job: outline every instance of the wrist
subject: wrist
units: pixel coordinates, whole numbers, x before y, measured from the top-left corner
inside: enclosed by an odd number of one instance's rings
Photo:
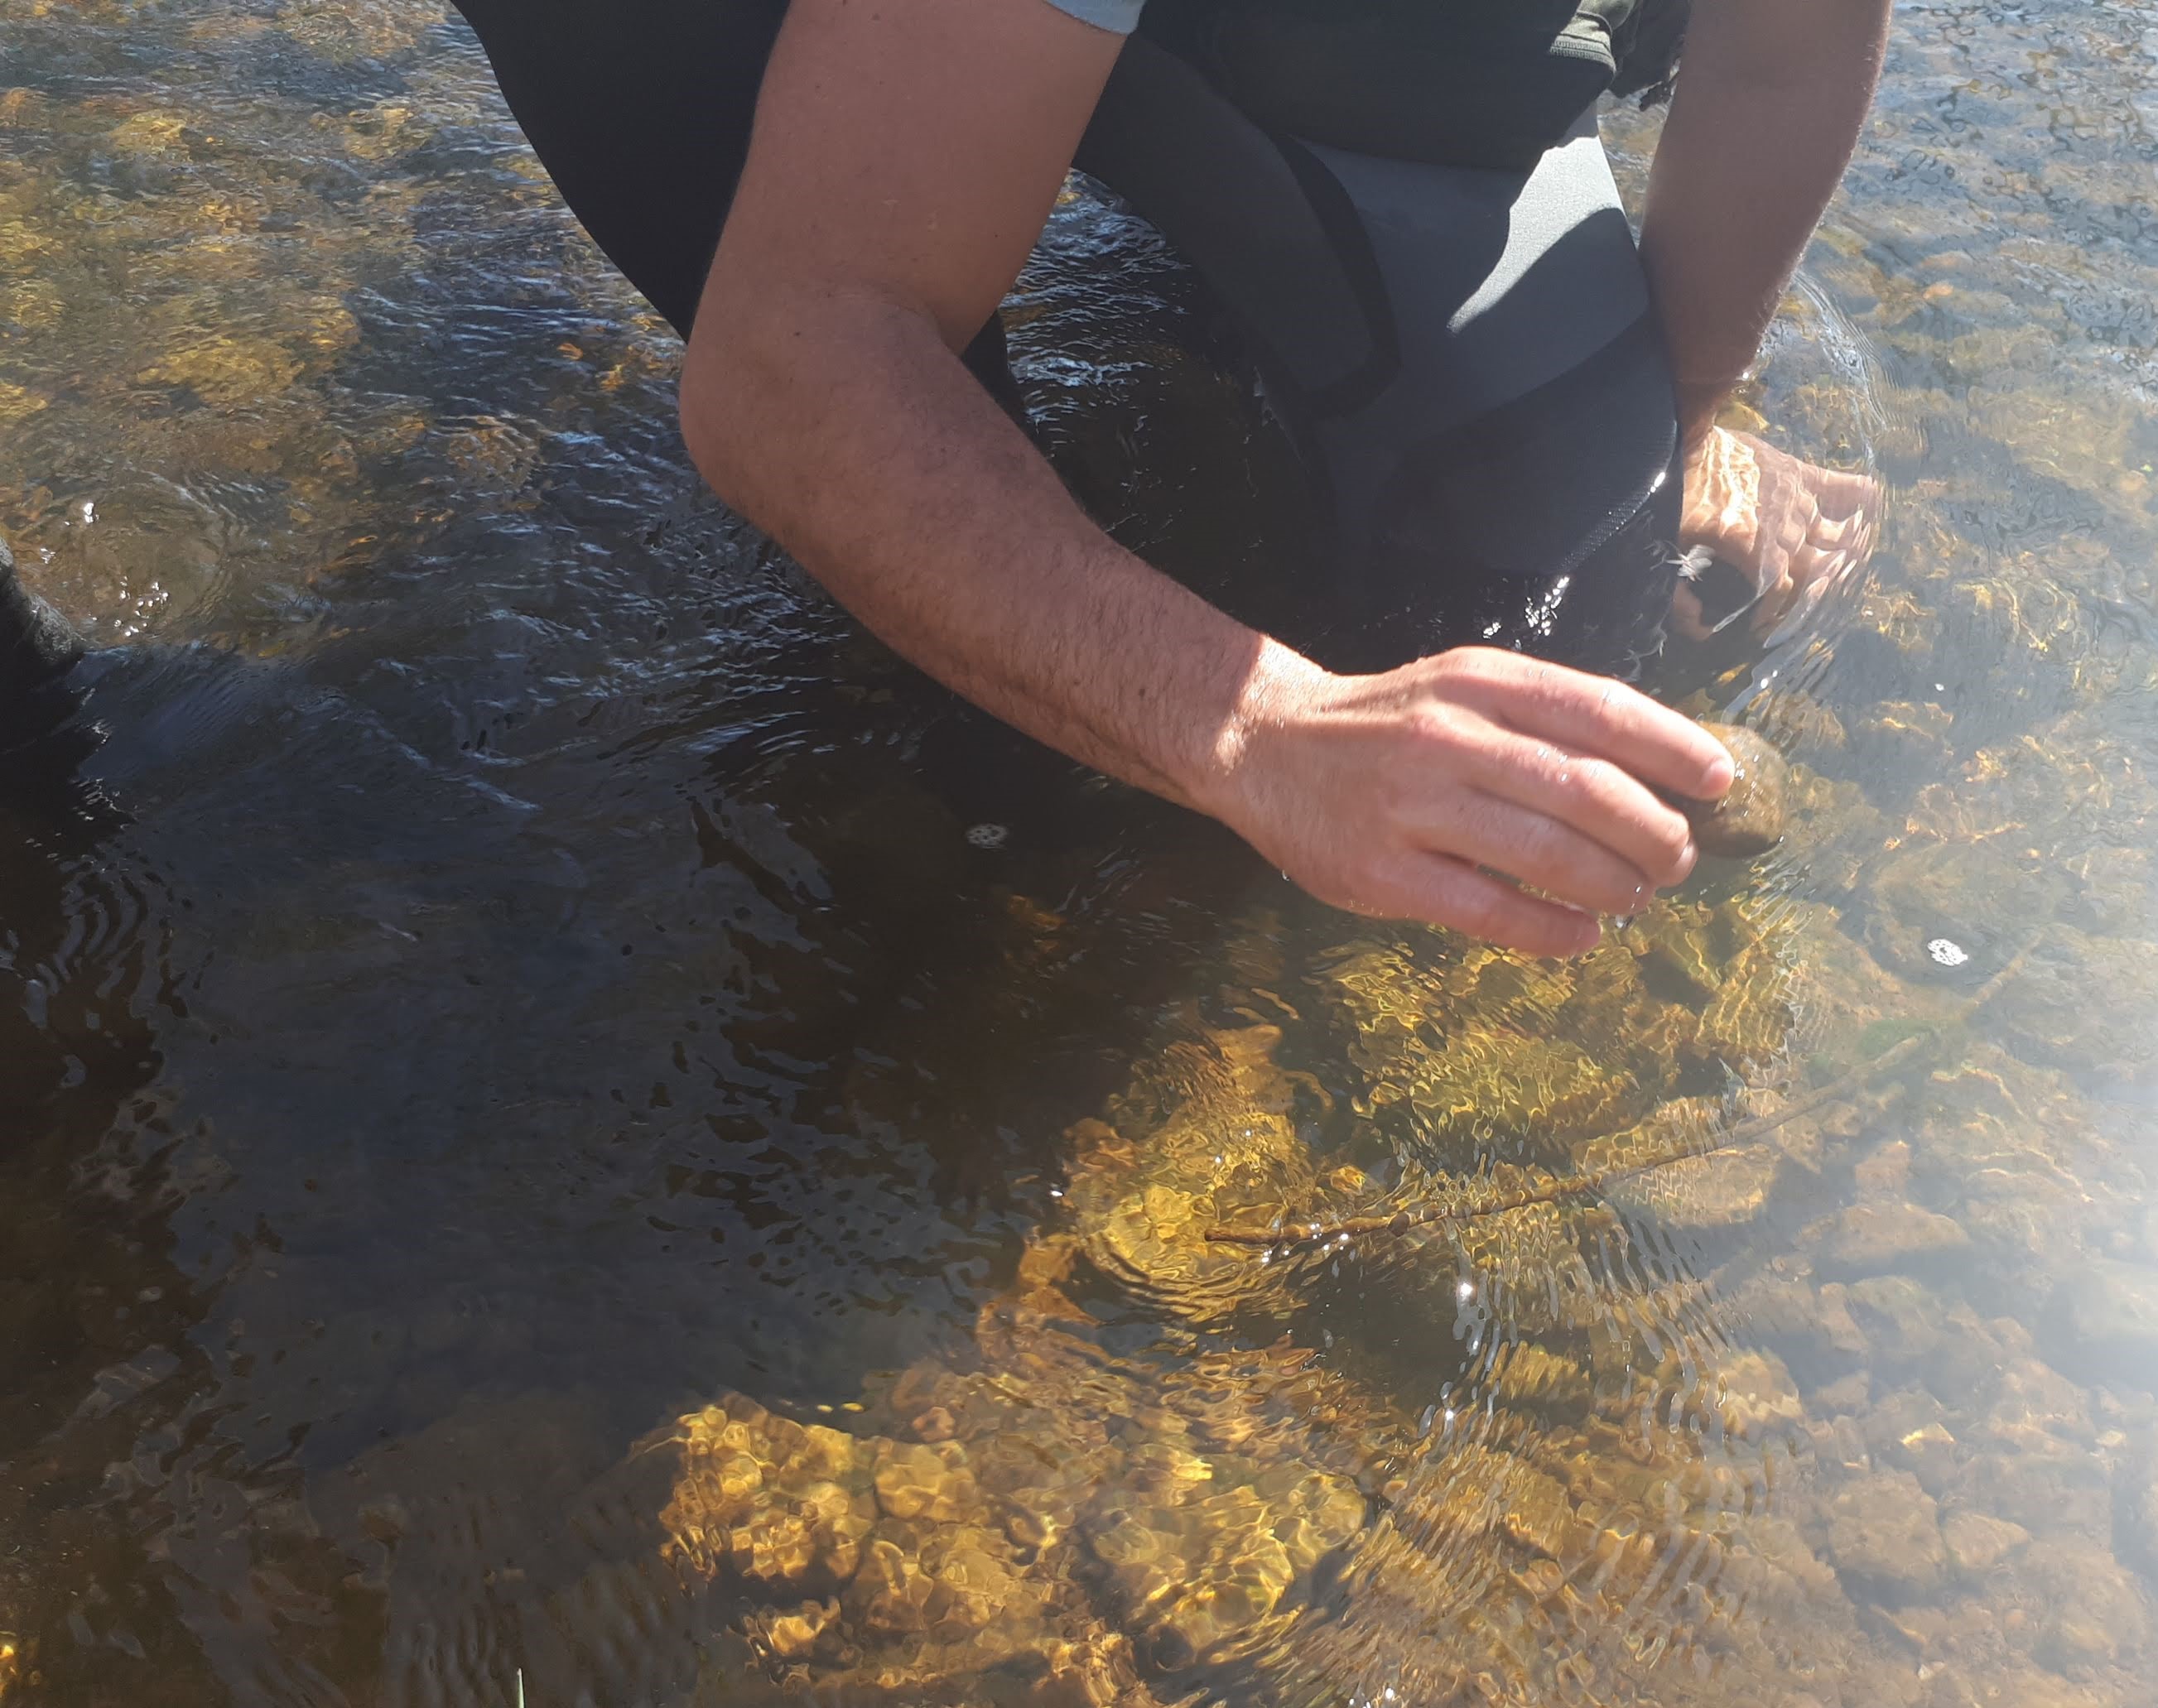
[[[1734,542],[1751,533],[1760,500],[1760,471],[1750,446],[1742,440],[1717,429],[1711,421],[1688,446],[1682,503],[1681,542]]]
[[[1712,431],[1720,410],[1733,388],[1736,381],[1679,381],[1675,387],[1680,444],[1685,453],[1691,457]]]
[[[1333,676],[1319,665],[1270,637],[1262,636],[1257,653],[1187,791],[1195,807],[1235,828],[1246,814],[1268,746],[1315,702]]]

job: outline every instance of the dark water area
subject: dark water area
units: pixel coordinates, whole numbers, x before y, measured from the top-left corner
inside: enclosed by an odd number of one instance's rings
[[[1608,1702],[2097,1708],[2158,1700],[2158,1220],[2150,1187],[2158,947],[2152,927],[2158,460],[2158,12],[2147,4],[1903,5],[1879,116],[1732,424],[1889,482],[1891,526],[1864,587],[1780,648],[1675,654],[1665,688],[1761,726],[1796,762],[1795,828],[1768,862],[1720,867],[1567,969],[1329,913],[1212,827],[1070,767],[922,684],[700,489],[674,431],[672,337],[585,243],[524,148],[467,35],[427,3],[9,0],[0,7],[0,524],[29,581],[94,638],[81,786],[0,807],[0,1704],[680,1704]],[[1058,466],[1128,543],[1258,618],[1293,600],[1300,521],[1288,456],[1189,277],[1136,221],[1075,185],[1009,311],[1019,374]],[[1391,1232],[1246,1247],[1208,1232],[1401,1215]],[[1627,177],[1655,119],[1618,111],[1606,129]]]

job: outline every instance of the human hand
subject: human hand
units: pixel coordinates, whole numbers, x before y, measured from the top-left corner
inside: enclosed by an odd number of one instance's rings
[[[1820,468],[1776,449],[1755,437],[1711,426],[1691,442],[1686,457],[1680,545],[1705,548],[1749,578],[1756,591],[1749,624],[1755,634],[1765,634],[1805,613],[1863,565],[1871,553],[1881,507],[1881,488],[1869,477]],[[1713,632],[1694,586],[1682,581],[1674,598],[1674,616],[1680,632],[1699,640]]]
[[[1500,650],[1464,647],[1376,676],[1342,677],[1314,669],[1268,692],[1252,709],[1226,771],[1226,798],[1206,804],[1284,873],[1323,900],[1366,916],[1420,919],[1538,956],[1578,955],[1599,941],[1598,915],[1639,912],[1657,888],[1684,880],[1696,852],[1686,818],[1653,791],[1715,800],[1730,787],[1734,770],[1727,751],[1699,726],[1620,683]]]

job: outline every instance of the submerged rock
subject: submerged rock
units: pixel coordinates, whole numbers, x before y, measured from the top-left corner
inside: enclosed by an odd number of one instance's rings
[[[1973,984],[1997,970],[2014,947],[1995,922],[2010,922],[2009,933],[2024,929],[2020,922],[2050,918],[2059,911],[2072,884],[2066,873],[2013,838],[1980,843],[1944,842],[1895,848],[1873,866],[1865,918],[1864,939],[1882,964],[1923,987]]]
[[[1763,1146],[1715,1151],[1677,1160],[1613,1184],[1606,1189],[1607,1201],[1629,1218],[1692,1231],[1737,1228],[1757,1220],[1766,1205],[1777,1174],[1777,1158]]]
[[[1737,769],[1733,784],[1722,798],[1714,802],[1690,802],[1684,805],[1699,848],[1706,854],[1751,859],[1773,849],[1783,838],[1788,817],[1789,766],[1780,753],[1757,732],[1742,726],[1710,722],[1702,725],[1731,751]]]
[[[1949,1555],[1941,1533],[1936,1504],[1911,1473],[1894,1470],[1856,1481],[1836,1497],[1830,1513],[1830,1549],[1839,1573],[1898,1594],[1917,1596],[1935,1590],[1942,1580]]]
[[[2105,1547],[2080,1537],[2035,1542],[2022,1554],[2017,1573],[2033,1594],[2042,1621],[2039,1658],[2060,1667],[2116,1664],[2133,1661],[2149,1639],[2149,1615],[2145,1592]]]
[[[2050,1356],[2078,1372],[2102,1370],[2109,1379],[2158,1391],[2158,1268],[2113,1259],[2096,1259],[2061,1284],[2048,1307]]]
[[[2147,1019],[2158,998],[2158,948],[2145,942],[2099,937],[2057,925],[2048,928],[2001,994],[1997,1014],[2010,1047],[2028,1060],[2104,1078],[2146,1079],[2158,1065],[2158,1032]]]
[[[2030,1540],[2030,1532],[2016,1524],[1974,1511],[1961,1510],[1948,1514],[1941,1527],[1950,1561],[1958,1572],[1968,1576],[1980,1576]]]
[[[1970,1236],[1957,1221],[1903,1201],[1889,1201],[1855,1205],[1830,1225],[1820,1253],[1822,1268],[1846,1276],[1864,1277],[1933,1267],[1967,1249]]]
[[[1891,1275],[1864,1278],[1851,1283],[1842,1292],[1852,1316],[1879,1362],[1889,1368],[1923,1360],[1942,1344],[1945,1311],[1939,1299],[1919,1281],[1906,1276]]]
[[[1789,1370],[1781,1360],[1768,1352],[1748,1351],[1733,1357],[1716,1375],[1717,1409],[1726,1431],[1739,1438],[1757,1439],[1794,1428],[1804,1422],[1804,1407]]]

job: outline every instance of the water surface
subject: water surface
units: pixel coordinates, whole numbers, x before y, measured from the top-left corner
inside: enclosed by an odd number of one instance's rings
[[[1515,964],[1434,933],[1365,926],[1305,902],[1221,832],[1076,771],[922,684],[700,489],[674,431],[672,338],[581,239],[529,158],[462,28],[405,0],[13,1],[0,17],[0,523],[35,585],[98,640],[96,799],[0,808],[0,1702],[508,1704],[760,1703],[791,1687],[844,1703],[1613,1702],[2092,1708],[2148,1702],[2158,1535],[2158,1228],[2149,1180],[2158,974],[2152,917],[2158,8],[2086,1],[1903,4],[1881,111],[1737,421],[1891,483],[1892,524],[1861,596],[1785,649],[1675,654],[1669,690],[1759,722],[1800,766],[1799,824],[1769,863],[1715,871],[1572,969]],[[1256,616],[1280,608],[1298,556],[1283,453],[1213,316],[1149,234],[1081,187],[1062,205],[1011,313],[1030,405],[1068,477],[1132,544]],[[1206,1233],[1402,1212],[1397,1230],[1268,1251]],[[1637,163],[1654,119],[1614,112],[1613,145]]]

